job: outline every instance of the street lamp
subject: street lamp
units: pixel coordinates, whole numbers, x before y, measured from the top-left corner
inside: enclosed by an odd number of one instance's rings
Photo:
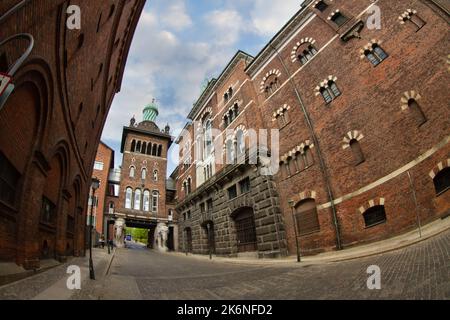
[[[211,226],[209,222],[207,225],[208,241],[209,257],[210,260],[212,260],[212,251],[211,230]]]
[[[296,243],[297,257],[297,262],[301,262],[301,257],[299,245],[298,235],[297,226],[297,222],[295,214],[295,203],[293,200],[289,200],[289,206],[291,207],[292,217],[294,225],[294,230]]]
[[[90,226],[89,231],[90,229],[89,242],[90,254],[89,261],[90,279],[95,280],[95,276],[92,257],[92,243],[93,223],[93,208],[95,205],[95,201],[94,203],[95,197],[95,193],[98,188],[99,188],[100,182],[97,178],[92,178],[92,183],[91,185],[92,191],[90,219]]]

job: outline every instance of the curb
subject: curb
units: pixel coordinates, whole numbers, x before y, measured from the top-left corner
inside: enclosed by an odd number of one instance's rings
[[[104,277],[108,275],[113,261],[115,256],[116,250],[116,248],[114,248],[111,254],[111,256],[106,269],[103,276],[104,276]]]
[[[390,248],[382,249],[377,252],[362,253],[356,256],[339,257],[331,258],[326,258],[314,261],[315,260],[302,260],[299,264],[294,256],[291,261],[272,260],[245,260],[241,261],[237,260],[228,260],[225,258],[220,258],[220,260],[215,259],[211,260],[201,255],[195,254],[189,254],[188,258],[194,259],[215,262],[233,264],[264,266],[282,266],[301,265],[299,266],[312,265],[349,261],[358,259],[365,258],[387,253],[409,247],[439,235],[450,230],[450,226],[447,226],[433,233],[421,237]],[[174,253],[167,253],[175,256],[185,257],[185,253],[176,252]]]

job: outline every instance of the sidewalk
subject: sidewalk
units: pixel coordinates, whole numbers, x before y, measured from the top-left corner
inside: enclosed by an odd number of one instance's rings
[[[89,251],[87,251],[86,257],[76,257],[63,264],[59,264],[51,269],[12,283],[0,287],[0,300],[63,300],[70,299],[78,290],[71,291],[67,287],[67,280],[70,275],[67,272],[68,266],[73,265],[79,266],[81,271],[81,287],[84,288],[89,280]],[[106,274],[116,251],[113,251],[108,256],[107,249],[102,249],[94,248],[92,252],[95,274],[97,280],[102,279]]]
[[[417,229],[395,237],[377,242],[353,247],[339,251],[334,251],[322,253],[314,256],[307,256],[301,257],[302,264],[316,264],[336,262],[349,260],[372,256],[400,249],[421,242],[446,231],[450,230],[450,217],[437,220],[422,227],[421,232],[421,238],[419,235],[419,230]],[[297,264],[297,256],[289,256],[284,258],[274,259],[262,259],[243,257],[234,258],[213,256],[212,262],[239,264],[262,265],[266,266],[273,265],[281,266],[286,265]],[[209,255],[197,255],[189,254],[188,257],[201,260],[209,260]],[[186,256],[184,252],[169,252],[168,254]]]

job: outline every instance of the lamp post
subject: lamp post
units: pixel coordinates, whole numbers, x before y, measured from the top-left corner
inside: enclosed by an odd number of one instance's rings
[[[211,226],[209,222],[207,225],[208,241],[209,258],[211,261],[212,259],[212,249],[211,244],[212,246],[211,241]]]
[[[95,197],[95,193],[98,188],[99,188],[100,182],[97,178],[93,178],[91,186],[92,190],[91,207],[90,217],[89,222],[90,220],[90,226],[89,231],[90,229],[89,240],[89,244],[90,252],[89,261],[90,279],[95,280],[95,276],[92,257],[92,242],[93,222],[93,208],[95,205],[95,201],[94,203]]]
[[[292,217],[294,225],[294,229],[296,244],[297,258],[297,262],[301,262],[301,257],[299,245],[298,236],[297,225],[297,221],[295,215],[295,204],[293,200],[289,200],[289,206],[291,207]]]

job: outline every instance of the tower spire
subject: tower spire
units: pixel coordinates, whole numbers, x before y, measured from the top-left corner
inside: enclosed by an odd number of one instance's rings
[[[156,100],[154,97],[152,100],[152,103],[147,105],[144,109],[143,112],[143,119],[144,121],[148,121],[155,122],[156,119],[159,114],[158,108],[156,104]]]

